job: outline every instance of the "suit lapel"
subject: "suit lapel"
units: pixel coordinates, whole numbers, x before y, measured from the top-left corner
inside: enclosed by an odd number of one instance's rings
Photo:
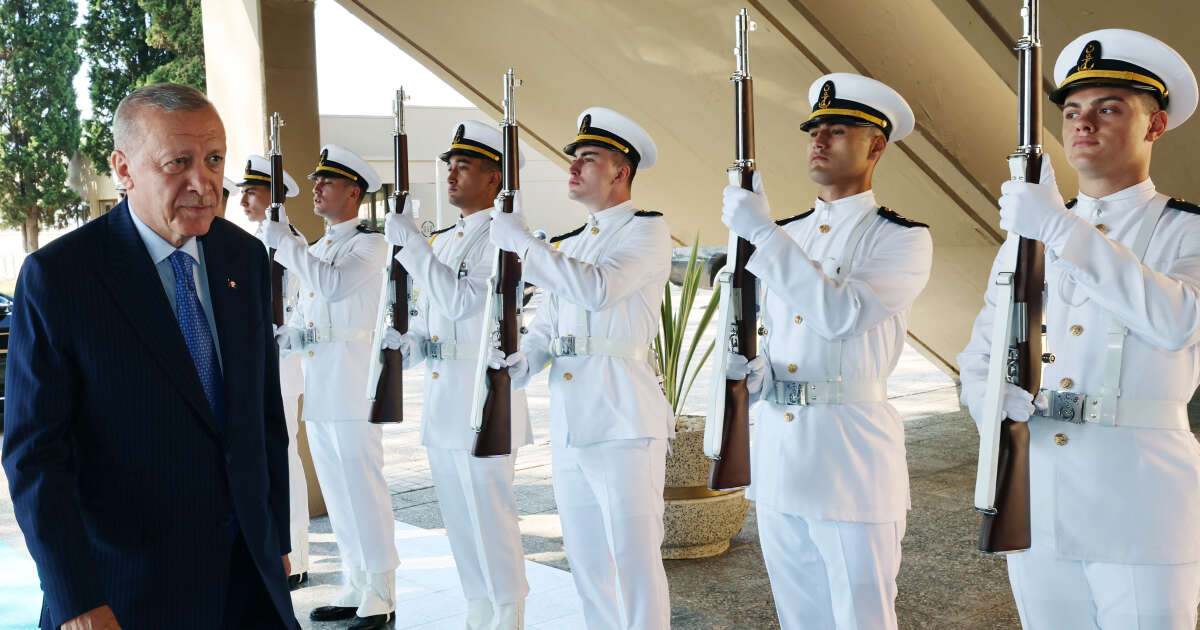
[[[214,435],[219,435],[214,419],[194,364],[179,327],[178,321],[162,288],[161,281],[147,250],[130,217],[127,202],[123,201],[109,213],[106,255],[107,263],[100,273],[103,283],[113,295],[118,308],[127,318],[148,352],[161,366],[164,372]]]
[[[235,248],[227,246],[226,230],[231,228],[220,219],[215,219],[209,233],[199,239],[204,252],[209,292],[221,353],[226,405],[226,432],[228,436],[234,429],[233,419],[242,416],[233,408],[237,402],[248,399],[244,391],[250,377],[245,371],[247,367],[245,361],[231,359],[246,356],[248,344],[263,342],[249,337],[250,324],[257,313],[246,305],[256,303],[253,286],[249,281],[246,262]]]

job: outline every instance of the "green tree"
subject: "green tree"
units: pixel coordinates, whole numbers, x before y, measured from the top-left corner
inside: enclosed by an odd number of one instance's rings
[[[154,69],[167,63],[172,59],[173,53],[152,47],[147,43],[150,17],[139,5],[129,0],[89,0],[87,16],[82,28],[83,32],[82,47],[89,64],[89,92],[92,108],[92,117],[84,121],[84,154],[90,159],[98,175],[110,174],[109,157],[113,148],[111,125],[115,109],[123,97],[141,84]]]
[[[79,147],[80,123],[73,80],[82,62],[78,49],[79,32],[74,23],[78,10],[74,0],[4,0],[0,5],[0,183],[0,223],[22,229],[24,249],[27,253],[37,249],[40,226],[64,224],[69,216],[78,211],[79,197],[67,187],[68,163]]]
[[[83,29],[83,49],[89,63],[90,94],[93,110],[91,119],[85,121],[85,151],[99,175],[110,174],[109,157],[112,151],[111,125],[114,112],[121,99],[132,90],[147,84],[168,81],[185,84],[204,90],[205,84],[200,0],[88,0],[88,13]]]

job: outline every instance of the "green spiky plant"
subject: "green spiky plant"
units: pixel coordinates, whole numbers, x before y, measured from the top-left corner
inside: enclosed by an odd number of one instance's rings
[[[690,341],[685,339],[689,319],[700,283],[703,266],[697,264],[698,241],[698,233],[692,246],[687,266],[683,278],[678,308],[674,307],[669,279],[664,288],[664,296],[661,307],[661,328],[654,341],[654,348],[659,371],[663,378],[663,390],[677,418],[698,373],[714,349],[715,341],[708,344],[696,364],[692,365],[702,337],[717,310],[720,294],[720,287],[715,288]],[[685,341],[687,346],[684,354]]]

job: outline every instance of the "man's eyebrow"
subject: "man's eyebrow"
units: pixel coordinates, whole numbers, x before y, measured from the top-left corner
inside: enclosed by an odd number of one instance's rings
[[[1106,95],[1092,100],[1090,104],[1094,106],[1110,101],[1115,101],[1123,103],[1127,103],[1124,97],[1117,95]],[[1064,109],[1070,107],[1081,107],[1081,105],[1074,101],[1069,101],[1063,104]]]
[[[600,155],[598,150],[591,149],[589,150],[581,150],[577,157],[582,157],[594,155]]]

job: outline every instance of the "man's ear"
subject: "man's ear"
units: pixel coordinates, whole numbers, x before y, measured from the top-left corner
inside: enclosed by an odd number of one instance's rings
[[[129,158],[122,150],[114,150],[110,156],[110,166],[114,176],[118,183],[125,187],[127,191],[132,189],[134,185],[129,171],[130,167]]]
[[[888,142],[885,136],[881,131],[872,137],[871,144],[869,151],[869,157],[875,160],[879,160],[886,147]]]
[[[1168,117],[1167,113],[1162,110],[1158,110],[1150,115],[1150,124],[1145,139],[1150,142],[1154,142],[1165,133],[1167,125]]]

